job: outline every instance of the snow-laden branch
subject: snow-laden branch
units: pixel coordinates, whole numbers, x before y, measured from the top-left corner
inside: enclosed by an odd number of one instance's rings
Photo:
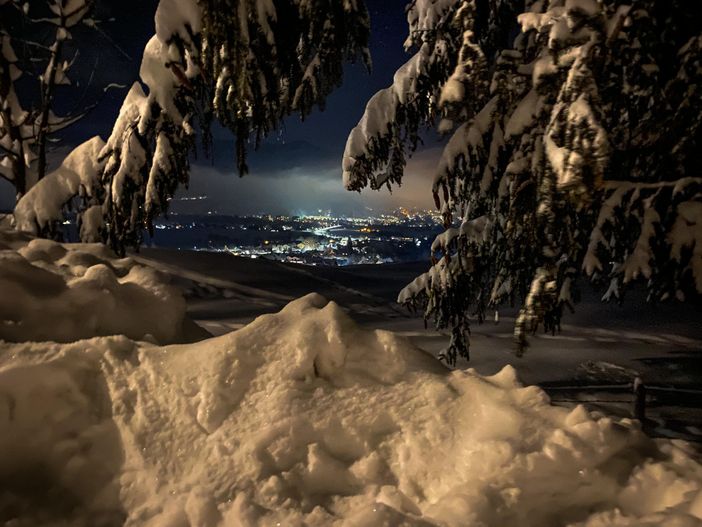
[[[343,162],[344,184],[352,190],[401,182],[408,133],[436,123],[439,133],[451,132],[434,175],[434,199],[444,218],[445,231],[432,244],[432,269],[404,290],[399,300],[411,306],[424,306],[426,315],[440,328],[452,328],[452,341],[445,357],[467,352],[467,319],[474,313],[480,321],[486,310],[507,302],[522,302],[514,334],[521,350],[526,344],[526,335],[540,327],[557,331],[564,308],[571,309],[576,297],[575,282],[582,269],[596,280],[609,280],[607,299],[621,294],[618,289],[637,279],[644,279],[653,299],[700,294],[700,206],[699,185],[702,118],[702,36],[681,18],[686,16],[674,6],[651,9],[653,0],[636,3],[589,0],[550,0],[526,3],[526,13],[515,12],[524,5],[517,1],[459,0],[416,2],[419,12],[410,15],[410,44],[443,42],[441,47],[431,48],[427,56],[446,67],[438,72],[422,70],[421,82],[396,84],[372,98],[359,125],[349,137]],[[465,227],[486,217],[490,225],[481,239],[464,234]],[[425,101],[432,112],[404,112],[402,101]],[[505,46],[510,33],[518,33],[511,48]],[[468,258],[471,265],[458,265]]]
[[[205,141],[209,136],[209,123],[215,118],[233,133],[238,167],[242,174],[247,173],[246,154],[251,141],[255,146],[290,113],[297,112],[304,118],[316,105],[323,106],[326,97],[341,81],[344,61],[367,57],[368,18],[362,3],[335,0],[322,9],[314,3],[292,1],[280,6],[270,0],[251,2],[225,1],[161,0],[156,15],[156,34],[146,46],[140,71],[141,82],[136,84],[129,93],[101,156],[105,159],[105,193],[100,199],[109,218],[107,222],[109,242],[120,252],[126,245],[139,245],[143,228],[151,228],[154,217],[166,210],[168,199],[179,185],[188,182],[190,152],[194,149],[196,131],[201,131]],[[278,10],[285,8],[285,21],[279,17]]]
[[[56,88],[71,85],[68,73],[78,56],[78,51],[69,58],[64,57],[65,43],[72,38],[69,29],[82,21],[92,10],[93,0],[47,0],[38,7],[47,6],[57,17],[48,19],[35,19],[32,14],[38,8],[35,4],[10,2],[0,6],[0,134],[0,141],[5,155],[11,160],[6,163],[3,176],[12,181],[18,197],[24,195],[34,184],[45,176],[48,168],[47,153],[53,134],[73,124],[87,114],[91,107],[85,107],[66,115],[56,115]],[[42,72],[36,76],[40,96],[34,101],[29,95],[32,90],[23,90],[19,96],[15,84],[23,75],[22,67],[29,61],[34,61],[38,58],[34,55],[38,49],[48,52],[37,61]],[[38,24],[49,22],[51,26],[45,41],[37,42],[16,37],[13,21],[17,17],[33,28]],[[15,41],[31,49],[30,56],[19,59],[13,45]],[[37,40],[41,40],[41,32],[36,32]],[[7,30],[3,29],[5,23],[10,24]]]
[[[409,36],[405,44],[407,50],[415,50],[414,55],[395,73],[392,85],[376,93],[369,101],[361,119],[348,137],[342,162],[343,184],[349,190],[358,191],[367,186],[376,189],[401,183],[407,155],[416,149],[421,125],[433,122],[434,118],[455,99],[455,92],[461,92],[467,69],[480,70],[485,65],[466,49],[476,49],[473,42],[472,19],[469,15],[473,5],[472,1],[441,0],[434,2],[426,1],[412,2],[408,12]]]
[[[677,271],[670,279],[669,287],[655,290],[658,299],[668,297],[672,291],[679,297],[684,297],[684,291],[692,284],[692,289],[702,294],[702,178],[687,177],[679,180],[650,183],[640,183],[628,181],[607,181],[606,186],[606,195],[590,237],[588,246],[583,261],[583,269],[588,276],[606,276],[611,284],[607,294],[608,298],[621,298],[620,287],[640,278],[649,280],[671,261],[676,263]]]

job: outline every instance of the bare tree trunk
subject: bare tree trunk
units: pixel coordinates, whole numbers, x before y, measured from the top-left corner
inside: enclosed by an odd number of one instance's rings
[[[42,82],[42,97],[37,134],[37,181],[43,180],[47,170],[47,150],[48,136],[56,129],[52,129],[52,123],[49,122],[57,83],[57,73],[61,65],[61,58],[65,39],[69,29],[69,24],[75,24],[75,20],[71,23],[71,18],[79,14],[82,19],[92,9],[92,0],[79,5],[72,11],[66,13],[67,0],[60,0],[61,5],[59,22],[56,29],[56,38],[50,49],[51,55]]]
[[[23,144],[19,136],[19,131],[16,126],[10,125],[7,130],[9,136],[12,143],[20,145],[20,153],[5,151],[5,157],[10,158],[11,166],[12,179],[5,177],[15,188],[15,196],[17,200],[27,192],[27,171],[22,150]],[[2,115],[3,121],[10,124],[11,112],[8,110],[2,110]]]
[[[21,127],[14,122],[10,106],[8,105],[0,111],[2,115],[2,119],[5,124],[7,134],[10,140],[9,144],[19,146],[19,152],[5,149],[1,147],[6,157],[10,159],[11,165],[12,179],[5,177],[15,186],[16,200],[27,192],[27,185],[26,168],[24,156],[24,143],[21,136]],[[0,59],[2,62],[0,65],[0,101],[7,101],[10,95],[12,88],[12,82],[9,62],[0,54]]]
[[[43,79],[42,97],[37,138],[37,151],[38,155],[37,166],[37,181],[40,181],[46,175],[47,165],[46,153],[48,136],[50,132],[49,121],[53,100],[54,92],[56,84],[56,75],[63,45],[63,39],[59,38],[59,34],[66,31],[65,26],[65,17],[61,16],[61,24],[57,30],[57,37],[51,49],[51,55],[49,63],[47,67],[48,78]]]
[[[71,38],[69,29],[82,21],[92,8],[93,1],[74,2],[72,11],[65,10],[72,4],[69,0],[46,0],[58,18],[34,20],[28,17],[29,23],[41,23],[48,22],[54,26],[55,36],[51,46],[47,47],[40,43],[29,43],[48,52],[48,60],[40,81],[41,100],[26,112],[21,109],[14,90],[11,59],[0,53],[0,100],[4,103],[0,109],[0,114],[4,122],[3,129],[11,146],[4,148],[0,145],[0,152],[9,159],[8,167],[4,167],[3,174],[16,188],[16,195],[18,199],[23,195],[37,182],[45,177],[48,169],[47,154],[50,136],[84,116],[86,112],[75,115],[64,117],[57,121],[52,113],[57,87],[64,83],[64,77],[69,66],[62,62],[67,40]],[[28,164],[36,161],[36,170]],[[13,115],[18,108],[22,115]],[[27,134],[31,128],[31,137],[23,136]],[[30,17],[25,11],[22,16]],[[14,4],[7,9],[16,8]]]

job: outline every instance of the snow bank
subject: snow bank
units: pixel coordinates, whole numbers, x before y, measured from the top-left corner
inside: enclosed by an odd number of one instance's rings
[[[177,289],[167,284],[161,274],[149,267],[138,265],[130,258],[116,259],[105,246],[98,244],[61,244],[48,240],[36,239],[8,230],[0,230],[0,339],[9,341],[48,340],[67,342],[99,335],[123,334],[135,339],[148,338],[163,343],[181,341],[185,314],[185,302]]]
[[[99,338],[70,344],[4,344],[0,350],[0,511],[5,503],[19,520],[12,525],[38,525],[47,517],[69,524],[147,526],[378,526],[382,525],[509,526],[698,525],[702,516],[702,470],[682,443],[649,440],[630,420],[615,421],[577,408],[571,411],[550,405],[545,394],[535,387],[521,387],[510,367],[489,378],[468,370],[448,373],[408,342],[390,332],[360,330],[337,305],[313,294],[293,302],[277,314],[262,316],[239,331],[192,345],[161,347],[139,344],[122,337]],[[41,482],[41,491],[30,493],[16,474]]]
[[[59,168],[49,174],[35,185],[20,199],[15,208],[14,215],[17,229],[34,234],[47,227],[52,223],[63,220],[63,208],[73,198],[78,195],[95,195],[94,187],[100,184],[99,177],[102,171],[102,163],[98,161],[100,152],[106,143],[98,136],[96,136],[77,147],[68,155]],[[84,225],[82,240],[98,241],[98,231],[102,220],[100,216],[99,221],[93,218]]]

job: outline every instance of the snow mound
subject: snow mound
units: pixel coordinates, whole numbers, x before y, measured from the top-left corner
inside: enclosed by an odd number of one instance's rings
[[[105,143],[98,135],[76,147],[66,158],[59,168],[49,174],[30,189],[15,206],[14,215],[17,229],[29,233],[36,234],[53,223],[63,219],[63,208],[74,196],[95,195],[94,187],[99,186],[103,163],[97,159]],[[102,218],[96,209],[84,216],[81,232],[83,240],[98,241]]]
[[[164,276],[152,268],[137,264],[130,258],[116,259],[106,246],[98,244],[63,244],[43,239],[35,239],[13,231],[0,229],[0,340],[17,342],[26,340],[68,342],[100,335],[123,334],[135,339],[146,339],[166,343],[181,341],[185,316],[185,303],[179,291],[166,283]]]
[[[402,338],[388,332],[359,329],[337,305],[313,294],[294,301],[277,314],[262,316],[241,330],[196,344],[158,347],[120,337],[99,338],[70,344],[39,343],[3,344],[0,356],[0,518],[17,520],[12,525],[46,525],[48,517],[57,525],[194,526],[466,526],[512,526],[699,525],[702,514],[702,469],[682,443],[649,440],[634,423],[551,406],[545,394],[535,387],[521,387],[511,367],[489,378],[470,370],[447,372]],[[26,480],[40,481],[40,490],[27,489]]]

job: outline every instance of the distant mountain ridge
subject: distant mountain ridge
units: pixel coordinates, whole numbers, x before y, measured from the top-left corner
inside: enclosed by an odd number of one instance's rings
[[[332,168],[341,163],[341,152],[336,154],[320,146],[304,140],[295,140],[288,142],[266,142],[257,150],[250,149],[248,160],[249,169],[252,174],[258,174],[266,176],[280,176],[284,172],[294,168],[299,168],[304,166]],[[216,138],[213,144],[213,156],[214,163],[218,168],[222,168],[235,170],[234,155],[234,144],[232,139]]]

